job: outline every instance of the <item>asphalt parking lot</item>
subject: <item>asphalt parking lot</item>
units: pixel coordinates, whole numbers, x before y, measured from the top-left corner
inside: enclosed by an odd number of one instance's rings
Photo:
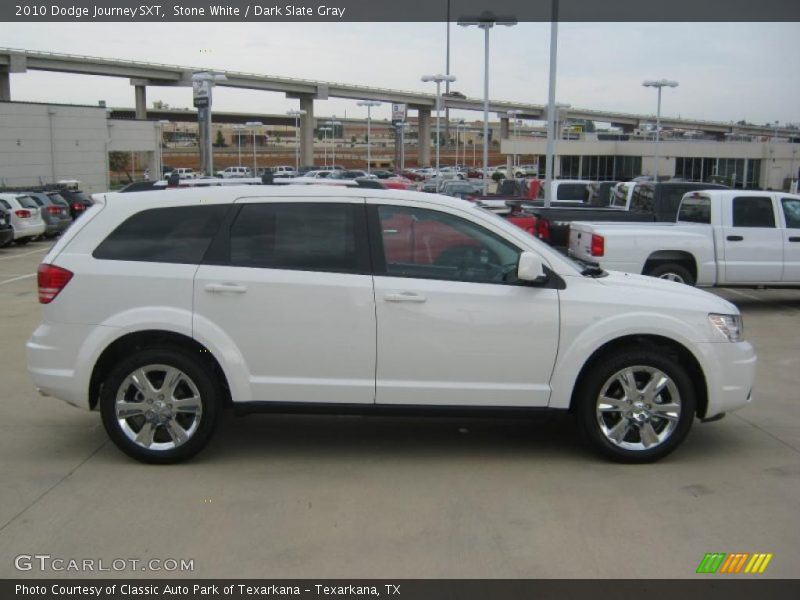
[[[800,542],[800,395],[796,377],[800,371],[800,290],[721,290],[717,292],[738,305],[745,315],[745,337],[755,344],[760,358],[753,404],[719,422],[696,425],[681,449],[656,465],[628,466],[604,462],[583,449],[568,418],[543,418],[537,421],[293,416],[227,416],[209,448],[187,464],[160,467],[140,465],[119,452],[107,438],[97,413],[83,412],[36,393],[25,369],[24,342],[39,320],[34,271],[50,244],[41,242],[0,250],[0,379],[3,388],[0,415],[0,577],[42,577],[38,571],[19,572],[13,558],[21,554],[46,554],[67,559],[194,559],[193,577],[333,578],[338,577],[441,578],[683,578],[692,577],[706,552],[767,552],[775,555],[763,577],[797,577]],[[182,573],[127,571],[119,576],[178,576]],[[43,576],[86,577],[93,573],[47,572]]]

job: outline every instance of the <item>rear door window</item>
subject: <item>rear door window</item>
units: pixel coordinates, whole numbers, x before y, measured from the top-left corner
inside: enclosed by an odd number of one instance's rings
[[[772,201],[770,197],[737,197],[733,199],[733,227],[774,228],[776,227]]]
[[[586,190],[586,184],[560,184],[557,189],[557,200],[585,200]]]
[[[94,258],[108,260],[196,264],[200,263],[212,239],[218,230],[221,222],[229,209],[229,205],[206,205],[204,206],[170,207],[145,210],[130,217],[117,227],[93,252]]]
[[[364,208],[353,203],[263,203],[243,204],[230,230],[229,265],[245,267],[350,273],[365,273],[369,271],[369,260],[365,245],[365,235],[356,232],[364,229]]]

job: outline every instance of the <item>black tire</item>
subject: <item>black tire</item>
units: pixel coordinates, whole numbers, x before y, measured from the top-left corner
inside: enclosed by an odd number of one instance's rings
[[[20,238],[15,240],[16,245],[25,245],[32,241],[32,238],[28,237],[24,238]]]
[[[165,347],[140,350],[120,361],[111,371],[102,386],[99,403],[104,426],[110,438],[122,451],[141,462],[160,464],[180,462],[198,453],[209,441],[219,420],[222,409],[222,393],[220,383],[206,363],[183,349]],[[200,411],[175,413],[174,421],[191,422],[189,439],[178,443],[164,424],[150,425],[154,433],[150,438],[150,445],[175,445],[171,448],[149,448],[139,444],[128,436],[141,432],[146,424],[147,417],[138,414],[124,419],[128,433],[116,415],[117,396],[128,377],[138,369],[152,367],[160,365],[179,370],[186,378],[181,380],[175,391],[165,400],[165,393],[157,397],[168,402],[177,395],[187,396],[187,391],[195,395],[188,386],[194,385],[199,396]],[[129,396],[137,387],[128,383],[125,398],[130,403],[141,403],[143,408],[155,408],[150,397],[150,406],[145,406],[147,400]],[[158,381],[158,368],[148,371],[150,381]],[[166,384],[166,371],[159,390],[153,394],[163,391]],[[168,404],[171,414],[172,404]]]
[[[687,268],[677,263],[660,263],[650,268],[646,274],[653,277],[671,280],[691,286],[695,286],[695,278]]]
[[[582,379],[577,390],[575,409],[578,425],[584,439],[592,449],[617,462],[634,463],[646,463],[661,459],[674,450],[688,435],[694,420],[696,403],[694,387],[689,376],[684,368],[662,351],[646,348],[634,348],[617,352],[595,364]],[[642,400],[643,395],[637,396],[637,409],[624,413],[608,402],[602,402],[605,412],[600,412],[600,394],[613,398],[621,395],[620,403],[627,397],[622,386],[615,377],[627,369],[632,369],[638,393],[642,391],[648,378],[661,380],[660,376],[645,371],[653,368],[667,377],[670,383],[652,399]],[[646,424],[636,421],[637,417],[645,420],[657,435],[664,435],[664,439],[651,446],[646,445],[642,432]],[[658,405],[680,405],[680,411],[677,416]],[[616,425],[624,432],[622,439],[615,442],[611,438]],[[660,415],[653,419],[647,417],[648,413]]]

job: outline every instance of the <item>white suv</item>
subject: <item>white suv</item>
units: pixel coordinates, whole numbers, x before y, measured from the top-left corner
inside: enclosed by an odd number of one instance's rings
[[[251,171],[248,167],[238,166],[230,166],[221,171],[216,172],[218,177],[226,178],[240,178],[251,177]]]
[[[750,403],[756,359],[752,346],[741,339],[741,318],[735,306],[707,292],[656,278],[584,269],[501,218],[461,200],[413,192],[286,185],[204,188],[94,196],[97,202],[53,247],[39,268],[38,283],[44,318],[27,344],[29,370],[39,391],[86,409],[98,408],[110,437],[126,453],[145,462],[171,462],[189,457],[206,445],[225,406],[242,410],[404,413],[438,410],[525,415],[542,408],[573,411],[588,442],[617,461],[642,462],[664,457],[684,439],[696,416],[707,420]]]

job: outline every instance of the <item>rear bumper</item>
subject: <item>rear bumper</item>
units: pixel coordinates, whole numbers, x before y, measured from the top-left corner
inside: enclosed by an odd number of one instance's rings
[[[14,240],[26,238],[35,237],[44,233],[46,228],[44,221],[32,224],[20,223],[14,226]]]
[[[71,225],[72,221],[71,219],[60,219],[51,221],[46,224],[45,234],[52,235],[60,233],[64,231]]]
[[[751,402],[757,359],[753,346],[749,342],[729,343],[724,342],[699,344],[705,363],[705,371],[708,393],[708,404],[706,412],[702,417],[706,419],[747,406]]]
[[[35,385],[43,395],[56,397],[79,408],[90,409],[89,387],[92,370],[102,349],[120,334],[121,330],[117,328],[93,325],[61,324],[43,322],[35,330],[26,344],[28,370]]]

